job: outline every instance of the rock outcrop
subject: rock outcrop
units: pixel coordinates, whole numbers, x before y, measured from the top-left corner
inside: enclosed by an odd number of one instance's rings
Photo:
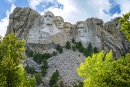
[[[15,36],[20,39],[26,39],[27,36],[29,31],[33,25],[34,22],[33,22],[36,17],[40,16],[40,14],[39,14],[35,11],[29,8],[23,8],[17,7],[17,9],[16,7],[11,15],[10,13],[9,20],[10,18],[9,23],[7,30],[6,35],[13,33],[15,33]]]

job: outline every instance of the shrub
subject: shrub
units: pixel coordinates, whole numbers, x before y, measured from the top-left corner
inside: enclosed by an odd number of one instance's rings
[[[93,53],[98,53],[98,51],[97,47],[94,47]]]
[[[35,76],[36,81],[38,85],[42,82],[42,77],[40,73],[37,73]]]
[[[42,76],[45,76],[47,72],[47,69],[43,69],[41,70]]]
[[[57,69],[52,75],[50,78],[49,85],[52,86],[57,82],[59,75],[59,73]]]
[[[62,47],[58,44],[57,47],[57,49],[61,54],[63,51]]]
[[[73,51],[77,50],[76,49],[75,46],[72,46]]]
[[[62,81],[60,81],[60,87],[64,87],[64,82]]]
[[[53,53],[54,56],[57,55],[57,54],[54,50]]]
[[[68,42],[67,40],[65,48],[66,47],[68,49],[70,49],[71,48],[69,40]]]
[[[72,42],[73,43],[75,43],[75,39],[73,37]]]

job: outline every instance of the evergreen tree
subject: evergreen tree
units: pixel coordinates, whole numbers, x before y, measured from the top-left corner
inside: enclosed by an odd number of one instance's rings
[[[23,79],[21,79],[22,77],[27,78],[23,75],[24,71],[20,64],[21,64],[22,60],[24,59],[23,54],[25,50],[23,47],[25,45],[25,41],[21,40],[23,41],[19,41],[14,35],[15,34],[10,34],[12,35],[9,35],[5,37],[2,40],[0,37],[0,61],[1,59],[0,64],[0,86],[3,87],[19,87],[22,83],[23,85]],[[33,81],[35,80],[30,80]],[[27,83],[29,84],[28,81]],[[30,87],[32,86],[27,86]]]
[[[38,85],[42,82],[42,77],[40,73],[37,73],[35,76],[36,81]]]
[[[53,53],[54,56],[57,55],[57,54],[54,50]]]
[[[77,50],[76,49],[75,46],[72,46],[73,51]]]
[[[52,75],[50,79],[49,84],[51,86],[52,86],[56,83],[57,79],[58,81],[59,73],[57,69]]]
[[[75,43],[75,39],[73,37],[72,42],[73,43]]]
[[[69,41],[67,41],[66,44],[65,48],[66,47],[68,49],[72,48],[71,47]]]
[[[87,48],[87,56],[91,56],[92,52],[92,44],[90,42]]]
[[[97,47],[94,47],[93,53],[98,53],[98,51]]]
[[[43,69],[41,70],[42,76],[45,76],[47,72],[47,69]]]
[[[60,81],[60,87],[64,87],[64,82],[62,81]]]

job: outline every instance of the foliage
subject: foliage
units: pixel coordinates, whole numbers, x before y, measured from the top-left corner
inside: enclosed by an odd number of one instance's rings
[[[61,54],[63,51],[62,47],[58,44],[57,47],[57,49]]]
[[[57,54],[54,50],[53,53],[54,56],[57,55]]]
[[[83,87],[83,82],[79,82],[79,84],[77,86],[75,83],[74,87]]]
[[[72,42],[73,43],[75,43],[75,39],[73,37]]]
[[[41,70],[42,76],[45,76],[47,72],[47,68],[49,67],[48,63],[46,59],[43,60],[43,65],[41,66]]]
[[[52,87],[60,87],[56,84],[56,85]]]
[[[36,83],[33,77],[31,78],[27,78],[28,74],[26,73],[22,67],[23,66],[19,66],[21,67],[21,73],[20,71],[19,76],[22,80],[20,87],[35,87]]]
[[[1,38],[0,49],[0,60],[1,58],[0,65],[1,69],[0,78],[0,83],[1,81],[0,85],[2,85],[2,87],[9,87],[14,86],[14,87],[19,85],[21,81],[20,82],[16,82],[19,80],[19,74],[18,76],[20,68],[18,66],[24,58],[22,55],[21,57],[22,53],[26,50],[24,49],[23,48],[24,44],[25,46],[25,41],[21,41],[21,42],[13,35],[15,34],[12,34],[8,36],[3,38],[3,41]]]
[[[113,70],[112,75],[114,76],[111,77],[114,84],[113,85],[117,87],[129,87],[130,85],[130,54],[127,53],[125,57],[123,57],[118,60],[113,62]]]
[[[62,81],[60,81],[60,87],[64,87],[64,82]]]
[[[77,50],[76,49],[75,46],[72,46],[73,51]]]
[[[92,50],[92,44],[90,42],[87,48],[87,56],[91,56]]]
[[[49,85],[52,86],[55,84],[58,79],[59,75],[59,73],[57,69],[52,75],[50,78]]]
[[[76,43],[75,47],[80,51],[78,52],[82,52],[83,53],[84,52],[84,48],[81,41],[77,42],[79,43]]]
[[[39,64],[41,64],[44,59],[47,59],[51,57],[52,56],[48,53],[44,53],[44,54],[38,52],[38,54],[36,51],[33,57],[33,60]]]
[[[49,67],[48,63],[46,59],[43,60],[43,66],[42,64],[41,69],[47,69]]]
[[[36,81],[38,85],[42,82],[42,77],[40,73],[37,73],[35,76]]]
[[[129,16],[130,18],[130,11],[128,14],[127,12],[124,16],[123,14],[123,19],[119,19],[119,22],[122,23],[122,28],[119,30],[124,31],[125,31],[126,36],[127,40],[128,38],[130,42],[130,21]]]
[[[26,78],[26,81],[27,79],[26,84],[28,84],[28,87],[32,87],[31,86],[31,85],[30,83],[35,80],[32,78],[28,79],[30,78],[27,78],[26,77],[24,74],[25,72],[21,65],[20,65],[22,61],[24,58],[23,54],[25,50],[23,47],[25,45],[25,41],[24,40],[20,41],[13,35],[15,34],[10,34],[12,35],[9,35],[5,37],[2,40],[0,37],[0,72],[1,70],[0,75],[0,86],[3,87],[18,87],[22,85],[23,84],[25,84],[23,80],[24,79],[22,78]],[[32,84],[32,85],[34,85],[36,84]],[[35,86],[33,86],[32,86],[33,87]]]
[[[98,53],[98,51],[97,47],[94,47],[93,53]]]
[[[31,50],[27,50],[26,48],[25,52],[28,57],[33,57],[33,51]]]
[[[69,49],[71,48],[70,43],[71,42],[67,41],[65,46],[68,50]]]
[[[27,66],[25,66],[25,71],[30,74],[34,74],[35,72],[34,64],[33,67],[29,67],[27,63]]]
[[[47,69],[43,69],[41,70],[42,76],[45,76],[47,72]]]
[[[85,58],[86,63],[81,63],[80,68],[77,68],[78,74],[80,76],[86,78],[86,80],[84,80],[84,86],[87,87],[110,87],[108,86],[115,87],[125,87],[123,86],[128,87],[130,84],[130,70],[129,72],[130,68],[130,54],[127,54],[125,58],[120,58],[119,60],[115,61],[114,60],[112,53],[112,51],[111,51],[104,56],[103,50],[102,52],[97,54],[93,54],[92,59],[90,56],[87,58]],[[102,61],[103,59],[104,57],[104,61]]]

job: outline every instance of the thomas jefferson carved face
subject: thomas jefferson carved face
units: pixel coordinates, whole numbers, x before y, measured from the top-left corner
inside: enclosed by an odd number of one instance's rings
[[[45,13],[44,16],[44,24],[48,25],[52,25],[54,20],[54,14],[51,12],[49,11]]]
[[[56,16],[55,19],[56,26],[60,29],[63,29],[64,23],[64,21],[62,17],[58,16]]]
[[[80,37],[84,37],[84,33],[86,32],[84,23],[83,22],[79,22],[78,24],[77,22],[77,28],[78,34]]]

